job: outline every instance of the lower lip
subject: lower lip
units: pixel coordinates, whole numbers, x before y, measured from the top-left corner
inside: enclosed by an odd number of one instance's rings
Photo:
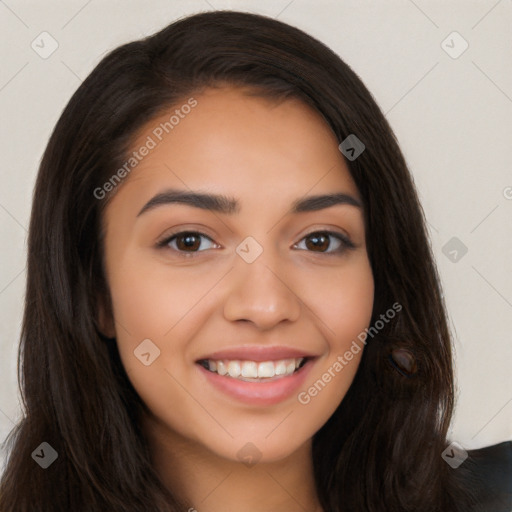
[[[291,375],[267,382],[249,382],[226,376],[222,376],[217,373],[210,371],[198,364],[198,368],[206,378],[209,383],[225,394],[241,402],[251,405],[256,405],[265,406],[277,404],[289,398],[304,382],[314,362],[314,359],[310,359],[297,371]]]

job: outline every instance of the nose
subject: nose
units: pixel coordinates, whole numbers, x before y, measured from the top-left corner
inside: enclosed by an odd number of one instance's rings
[[[283,322],[293,322],[298,320],[301,310],[301,301],[297,295],[297,291],[288,283],[285,274],[279,271],[280,267],[275,264],[275,259],[271,263],[269,258],[264,258],[265,252],[255,262],[247,263],[240,258],[235,264],[235,268],[228,274],[230,280],[224,307],[224,317],[229,321],[249,321],[261,330],[268,330]]]

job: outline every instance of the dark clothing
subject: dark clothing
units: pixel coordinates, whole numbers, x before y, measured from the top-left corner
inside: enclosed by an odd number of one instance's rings
[[[512,440],[498,444],[479,449],[468,451],[468,457],[456,471],[462,469],[464,484],[470,493],[474,494],[478,502],[472,512],[512,512]]]

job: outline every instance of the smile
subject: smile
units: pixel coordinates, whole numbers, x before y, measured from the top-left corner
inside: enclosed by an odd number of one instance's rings
[[[306,358],[301,357],[297,358],[290,358],[272,361],[260,361],[262,362],[247,360],[217,360],[207,359],[199,361],[199,364],[211,372],[216,373],[221,376],[225,376],[244,381],[251,382],[266,382],[271,379],[274,380],[292,375],[305,364]]]
[[[259,361],[236,359],[201,359],[196,362],[196,366],[206,387],[202,389],[206,394],[211,389],[239,403],[244,403],[251,406],[271,406],[293,398],[299,389],[303,387],[307,376],[315,364],[317,357],[298,357],[292,358]]]

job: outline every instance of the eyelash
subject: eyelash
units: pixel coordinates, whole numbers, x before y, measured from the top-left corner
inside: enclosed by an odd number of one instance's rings
[[[331,256],[340,255],[347,250],[355,249],[356,245],[347,236],[341,233],[325,230],[320,230],[316,231],[313,231],[304,236],[298,243],[314,235],[326,235],[335,238],[340,242],[340,247],[333,251],[328,252],[314,251],[306,251]],[[189,251],[185,251],[169,247],[169,244],[174,240],[183,235],[192,235],[206,238],[207,239],[214,243],[212,239],[206,234],[196,231],[180,231],[165,237],[165,238],[156,244],[158,249],[167,249],[177,253],[180,257],[191,258],[194,254],[204,252],[204,250]]]

